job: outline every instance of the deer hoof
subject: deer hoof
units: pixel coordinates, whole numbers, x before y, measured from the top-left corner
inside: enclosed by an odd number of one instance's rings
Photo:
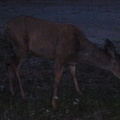
[[[28,99],[27,98],[27,94],[26,93],[22,94],[23,101],[24,100]]]
[[[52,107],[55,108],[57,107],[56,100],[53,100],[52,103]]]

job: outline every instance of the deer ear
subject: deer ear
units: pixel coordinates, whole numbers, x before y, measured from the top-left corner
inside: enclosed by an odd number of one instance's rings
[[[115,59],[116,51],[113,43],[108,39],[106,39],[105,50],[107,53],[108,54],[110,55],[112,59]]]

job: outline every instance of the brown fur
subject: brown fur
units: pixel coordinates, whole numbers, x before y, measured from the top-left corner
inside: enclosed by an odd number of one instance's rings
[[[86,36],[84,34],[80,29],[75,26],[71,24],[64,24],[56,23],[32,17],[26,16],[20,16],[8,22],[5,29],[5,33],[8,40],[9,39],[12,43],[14,48],[15,54],[12,58],[8,60],[8,65],[7,69],[10,83],[10,90],[13,95],[14,93],[13,87],[12,84],[13,74],[14,72],[17,77],[19,82],[21,93],[23,98],[25,98],[25,94],[22,86],[19,74],[20,63],[29,50],[39,57],[48,58],[55,60],[55,85],[53,98],[52,102],[52,106],[56,108],[56,99],[59,83],[62,73],[62,69],[64,64],[69,64],[71,72],[72,75],[74,80],[77,91],[80,93],[80,90],[78,85],[76,76],[75,71],[75,65],[80,62],[83,62],[91,64],[108,70],[111,71],[118,76],[120,76],[118,70],[115,68],[114,63],[111,62],[112,56],[111,57],[103,50],[99,48],[91,42],[87,40]],[[106,48],[107,51],[107,48],[111,49],[107,43]],[[113,45],[110,46],[114,47]]]

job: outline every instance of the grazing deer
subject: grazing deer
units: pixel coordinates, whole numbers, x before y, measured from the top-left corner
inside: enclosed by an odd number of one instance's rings
[[[22,86],[19,74],[19,70],[21,63],[22,60],[28,52],[29,51],[40,57],[54,59],[55,61],[55,73],[54,88],[54,92],[52,102],[52,106],[56,108],[56,98],[60,80],[62,74],[63,66],[64,64],[68,64],[70,68],[74,81],[77,92],[80,93],[80,91],[77,80],[76,75],[76,67],[75,67],[79,62],[83,62],[89,64],[105,69],[112,72],[119,78],[120,78],[120,63],[119,56],[116,52],[115,48],[111,41],[107,40],[106,41],[105,49],[102,49],[98,47],[93,43],[89,41],[81,30],[75,26],[71,24],[62,24],[51,22],[36,18],[27,16],[20,16],[8,22],[5,28],[5,34],[7,38],[7,39],[11,41],[13,45],[15,53],[7,62],[7,70],[9,78],[10,90],[13,96],[14,92],[12,83],[13,79],[13,75],[16,75],[17,79],[18,79],[21,93],[22,97],[25,98],[25,94]]]

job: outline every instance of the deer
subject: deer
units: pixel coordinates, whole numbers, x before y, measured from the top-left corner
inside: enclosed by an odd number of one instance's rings
[[[16,76],[18,80],[20,89],[20,92],[23,99],[27,98],[26,97],[21,81],[19,72],[22,61],[29,51],[33,53],[36,56],[43,58],[51,59],[54,60],[55,66],[54,65],[55,70],[54,85],[54,90],[53,94],[52,103],[51,103],[53,108],[56,108],[57,104],[57,99],[56,99],[58,92],[59,85],[61,76],[62,76],[63,68],[65,64],[69,66],[75,85],[76,91],[77,89],[78,95],[82,93],[78,84],[78,80],[76,76],[76,65],[80,63],[86,63],[106,70],[111,72],[120,79],[120,56],[116,51],[114,44],[108,39],[107,39],[105,43],[104,48],[101,48],[94,43],[89,40],[88,39],[82,30],[78,27],[72,24],[66,23],[58,23],[30,16],[19,16],[15,18],[14,18],[8,22],[7,23],[5,27],[5,35],[7,40],[11,41],[11,43],[14,49],[14,53],[6,62],[7,70],[9,81],[9,85],[11,94],[14,95],[13,82],[13,77]]]

